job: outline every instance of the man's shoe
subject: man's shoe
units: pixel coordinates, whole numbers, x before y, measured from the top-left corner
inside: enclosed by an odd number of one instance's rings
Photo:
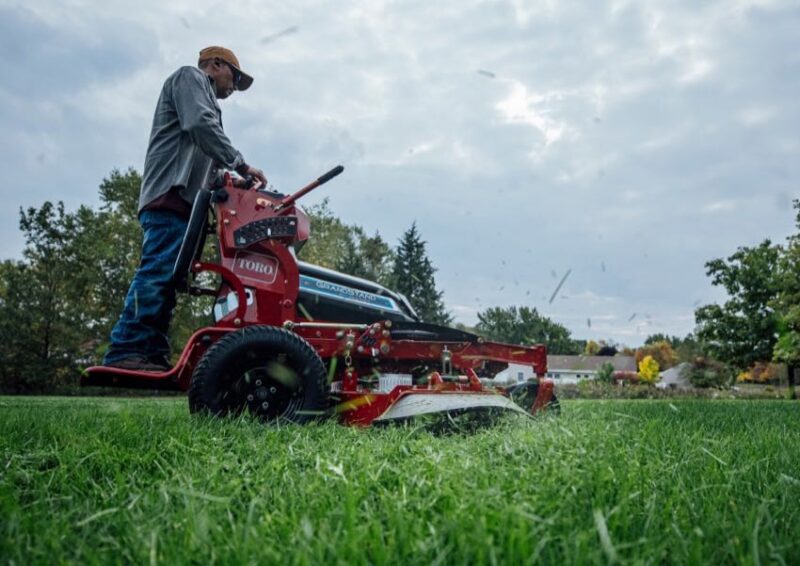
[[[172,366],[169,361],[168,357],[163,355],[157,355],[155,356],[151,356],[147,359],[150,363],[158,365],[168,370],[172,368]]]
[[[163,372],[168,371],[172,368],[168,364],[150,360],[144,356],[139,355],[135,355],[118,361],[105,364],[106,367],[137,371],[142,371]]]

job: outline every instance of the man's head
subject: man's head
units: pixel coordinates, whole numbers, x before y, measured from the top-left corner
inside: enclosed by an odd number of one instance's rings
[[[224,99],[231,95],[234,90],[244,91],[252,84],[253,78],[240,69],[239,61],[231,50],[218,46],[211,46],[200,51],[198,63],[198,67],[214,79],[217,99]]]

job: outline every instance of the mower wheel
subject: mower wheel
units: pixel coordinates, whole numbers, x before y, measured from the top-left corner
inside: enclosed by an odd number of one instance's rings
[[[214,344],[202,358],[193,373],[188,395],[190,413],[207,412],[218,416],[237,415],[247,411],[264,422],[276,422],[287,421],[302,424],[325,416],[328,405],[327,380],[324,365],[316,351],[301,337],[282,328],[267,326],[251,326],[240,330],[230,332]]]
[[[527,410],[530,410],[538,394],[538,384],[534,382],[525,382],[510,387],[506,390],[506,394],[516,403]],[[543,414],[552,414],[559,415],[561,412],[560,402],[554,392],[549,400],[542,409]]]

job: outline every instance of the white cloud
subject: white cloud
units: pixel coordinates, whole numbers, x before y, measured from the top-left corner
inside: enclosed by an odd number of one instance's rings
[[[0,76],[0,163],[8,175],[2,193],[7,206],[0,210],[0,256],[19,257],[22,244],[17,228],[17,208],[63,198],[69,206],[96,202],[96,186],[112,167],[141,166],[154,105],[164,78],[182,64],[193,64],[200,46],[217,43],[230,45],[257,80],[252,89],[223,103],[226,128],[235,144],[281,188],[294,188],[340,161],[347,166],[346,174],[309,199],[329,198],[336,214],[394,241],[416,219],[428,244],[445,298],[458,319],[473,322],[478,310],[495,305],[530,305],[563,321],[580,336],[637,338],[657,328],[684,335],[693,325],[685,302],[714,294],[703,268],[704,261],[769,237],[778,242],[793,228],[791,212],[775,203],[796,192],[800,138],[796,66],[787,54],[800,51],[796,29],[800,8],[789,0],[713,0],[706,3],[620,0],[592,3],[463,0],[416,4],[371,0],[273,2],[197,0],[112,2],[38,0],[24,6],[1,0],[0,34],[17,47],[15,72]],[[568,266],[574,270],[562,293],[570,298],[547,303],[555,284],[549,270],[563,274]],[[627,320],[631,313],[653,311],[652,324]]]
[[[737,202],[730,200],[721,200],[706,204],[701,210],[706,213],[710,213],[725,212],[734,210],[737,206]]]
[[[552,117],[552,103],[565,95],[560,92],[551,92],[543,94],[532,92],[524,85],[516,81],[512,81],[511,90],[508,96],[495,106],[507,123],[520,123],[528,125],[539,131],[543,138],[543,144],[545,148],[557,142],[570,132],[570,128],[566,122],[558,120]]]
[[[738,116],[741,123],[746,126],[757,126],[770,121],[777,113],[776,108],[767,107],[751,106],[740,111]]]

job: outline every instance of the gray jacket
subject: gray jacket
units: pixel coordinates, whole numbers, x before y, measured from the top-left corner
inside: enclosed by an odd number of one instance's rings
[[[168,192],[171,187],[179,187],[179,195],[191,204],[199,189],[207,184],[208,177],[215,163],[232,170],[245,163],[241,153],[234,148],[223,130],[221,118],[221,110],[217,101],[211,77],[198,68],[186,66],[180,68],[165,81],[157,105],[145,161],[142,184],[139,201],[139,211],[149,203]]]

